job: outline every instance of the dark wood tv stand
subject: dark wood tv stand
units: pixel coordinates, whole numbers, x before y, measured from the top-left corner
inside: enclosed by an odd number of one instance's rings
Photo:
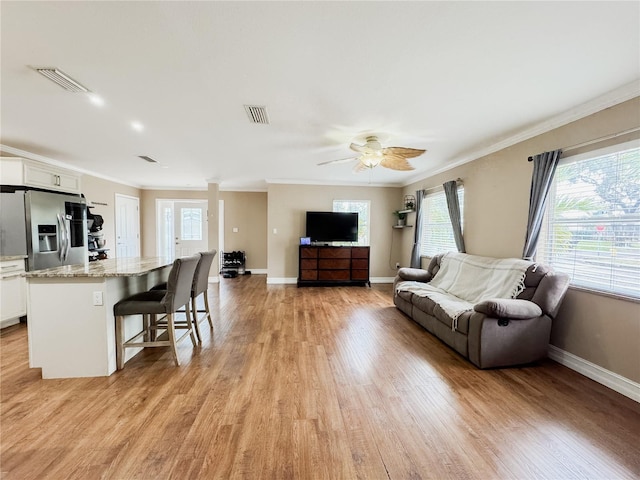
[[[370,246],[333,246],[301,245],[299,249],[299,272],[297,286],[363,285],[370,285],[369,272]]]

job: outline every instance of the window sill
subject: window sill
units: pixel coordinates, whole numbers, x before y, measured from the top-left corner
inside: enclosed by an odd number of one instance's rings
[[[568,289],[572,290],[612,298],[618,300],[626,301],[634,303],[640,303],[640,298],[638,298],[621,294],[596,290],[586,287],[574,285],[570,285]]]

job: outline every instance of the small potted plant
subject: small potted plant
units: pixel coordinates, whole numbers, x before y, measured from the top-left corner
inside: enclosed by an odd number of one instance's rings
[[[407,213],[402,211],[394,211],[393,214],[397,217],[396,226],[405,226]]]

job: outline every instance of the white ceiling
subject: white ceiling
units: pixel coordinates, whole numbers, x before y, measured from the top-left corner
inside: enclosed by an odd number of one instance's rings
[[[404,185],[564,121],[572,120],[593,108],[640,95],[640,2],[21,2],[1,1],[1,143],[5,152],[53,160],[107,178],[146,188],[205,188],[208,181],[220,183],[221,189],[265,189],[267,182],[341,184]],[[383,146],[403,146],[428,149],[426,155],[410,160],[417,170],[407,173],[378,168],[369,173],[352,174],[353,164],[316,165],[321,162],[353,156],[347,145],[352,141],[363,141],[365,133],[380,133]],[[29,66],[56,66],[105,99],[106,104],[99,108],[88,102],[87,95],[67,92],[34,71]],[[250,124],[243,104],[266,105],[271,125]],[[143,132],[134,132],[129,126],[136,119],[146,126]],[[149,155],[162,165],[145,163],[137,155]]]

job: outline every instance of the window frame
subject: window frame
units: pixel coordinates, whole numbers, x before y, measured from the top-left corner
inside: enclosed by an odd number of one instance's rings
[[[422,200],[421,211],[421,221],[420,256],[430,258],[437,254],[449,251],[458,251],[448,210],[444,188],[426,194]],[[446,233],[449,243],[445,245],[440,243],[437,251],[426,250],[431,243],[428,237],[430,231],[429,227],[435,225],[439,228],[444,227],[447,231]],[[429,222],[429,202],[434,200],[444,202],[444,212],[439,212],[446,214],[446,221],[434,222]],[[464,233],[464,185],[459,184],[457,190],[458,199],[460,207],[461,225]]]
[[[368,246],[370,246],[371,237],[370,224],[371,204],[371,200],[351,199],[334,199],[332,203],[332,212],[353,212],[358,213],[358,242],[333,242],[337,245]],[[365,205],[366,215],[362,215],[360,211],[348,210],[336,210],[336,203],[357,203]]]
[[[552,267],[556,271],[566,273],[571,277],[570,288],[595,294],[640,303],[640,291],[626,290],[620,285],[622,281],[618,279],[617,285],[615,277],[616,268],[612,261],[615,256],[611,255],[606,256],[607,265],[602,264],[602,269],[611,271],[608,278],[611,286],[607,289],[602,286],[603,282],[589,281],[589,275],[576,276],[575,271],[580,262],[573,261],[573,271],[568,271],[570,266],[569,262],[562,263],[557,260],[559,253],[553,253],[561,248],[559,242],[548,239],[563,226],[571,225],[574,229],[577,225],[594,223],[594,221],[589,222],[585,219],[577,219],[572,222],[565,218],[558,219],[553,217],[553,211],[558,201],[558,182],[559,178],[557,169],[555,177],[551,185],[535,259]],[[582,153],[561,158],[558,169],[579,163],[633,150],[640,149],[640,139],[612,145]],[[617,219],[615,214],[611,214],[597,218],[605,230],[607,226],[619,225],[626,226],[640,220],[640,213],[628,218],[624,222]],[[585,252],[573,247],[574,256]],[[586,241],[597,243],[589,237],[584,237]],[[596,195],[595,200],[602,198]],[[621,161],[617,158],[616,165]],[[589,199],[595,196],[583,197]],[[598,247],[598,256],[601,251]],[[604,245],[604,240],[599,240]],[[631,278],[634,273],[632,269]]]

